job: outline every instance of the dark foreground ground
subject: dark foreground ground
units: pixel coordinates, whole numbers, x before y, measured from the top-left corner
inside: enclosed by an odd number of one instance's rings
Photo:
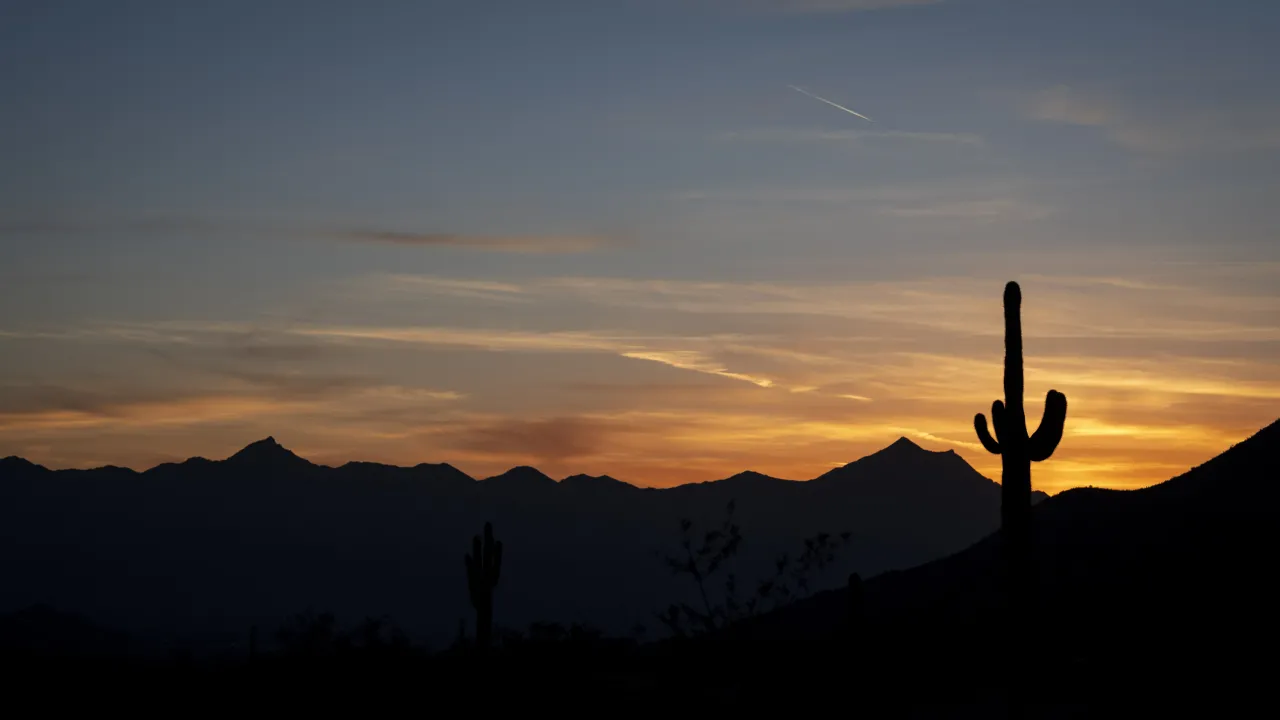
[[[1099,652],[1063,652],[1052,644],[1038,648],[1032,658],[1003,658],[998,636],[984,638],[973,627],[965,631],[883,634],[871,628],[858,639],[838,630],[824,643],[752,645],[742,639],[636,646],[628,643],[516,648],[482,657],[469,653],[430,655],[402,648],[287,655],[271,654],[196,661],[176,657],[150,660],[52,656],[12,650],[4,657],[4,693],[14,707],[36,707],[44,713],[79,709],[122,710],[135,715],[243,712],[347,712],[454,716],[476,712],[533,711],[630,715],[642,712],[752,711],[752,715],[783,713],[860,715],[871,717],[1007,717],[1011,697],[1023,697],[1025,717],[1102,717],[1184,711],[1226,713],[1270,707],[1271,665],[1266,652],[1251,653],[1245,644],[1233,655],[1220,643],[1182,642],[1199,634],[1119,638]],[[1026,681],[1013,690],[1007,681],[1010,672],[1021,670]]]

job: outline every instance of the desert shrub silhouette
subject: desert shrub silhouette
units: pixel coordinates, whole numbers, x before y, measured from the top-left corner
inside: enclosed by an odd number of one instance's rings
[[[466,566],[470,601],[476,612],[476,643],[483,653],[491,643],[493,610],[493,593],[499,578],[502,560],[503,545],[501,541],[495,541],[491,523],[485,523],[483,541],[480,536],[474,536],[472,552],[464,556]]]
[[[743,543],[742,531],[734,519],[736,501],[730,501],[726,507],[726,515],[719,528],[706,531],[695,548],[693,522],[687,518],[680,521],[681,541],[678,555],[662,554],[661,558],[674,575],[688,574],[695,583],[702,607],[697,608],[687,603],[674,603],[656,616],[676,638],[712,633],[736,622],[809,596],[814,573],[820,573],[835,561],[837,551],[851,539],[851,532],[836,534],[821,532],[803,540],[803,550],[795,558],[787,552],[775,559],[775,577],[758,582],[754,592],[740,600],[737,576],[727,568]],[[709,580],[721,570],[725,570],[722,602],[713,601]]]

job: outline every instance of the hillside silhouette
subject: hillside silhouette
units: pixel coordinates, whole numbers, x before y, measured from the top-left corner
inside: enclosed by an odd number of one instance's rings
[[[869,577],[885,570],[909,567],[963,549],[999,527],[1000,489],[953,452],[928,452],[904,438],[873,454],[803,483],[753,473],[661,490],[637,487],[608,477],[573,476],[558,482],[528,466],[478,481],[447,464],[402,467],[354,462],[336,468],[312,464],[267,437],[220,461],[195,458],[138,472],[123,468],[51,471],[18,458],[0,459],[0,557],[9,579],[0,586],[0,613],[45,604],[127,632],[156,649],[179,645],[212,651],[243,646],[247,627],[273,627],[308,608],[350,618],[389,616],[415,637],[437,648],[454,640],[459,620],[472,618],[460,554],[486,522],[493,522],[510,553],[494,598],[496,627],[524,628],[535,622],[584,623],[616,636],[646,624],[649,640],[663,635],[654,615],[671,603],[694,599],[688,580],[672,576],[656,555],[675,548],[682,518],[702,527],[718,524],[730,500],[746,540],[733,568],[743,584],[773,575],[775,559],[817,532],[851,533],[847,547],[813,588],[841,586],[850,571]]]
[[[922,717],[986,717],[1005,713],[1008,688],[1000,674],[1004,560],[999,529],[960,551],[904,570],[889,570],[696,638],[621,645],[577,624],[538,623],[483,669],[447,650],[431,658],[400,651],[393,636],[370,643],[368,624],[342,635],[322,616],[299,617],[292,636],[308,644],[279,656],[193,673],[180,663],[134,666],[144,680],[236,698],[241,691],[282,693],[305,705],[347,693],[364,699],[372,687],[401,695],[413,687],[472,692],[499,684],[506,691],[493,704],[515,707],[534,702],[574,708],[624,700],[638,706],[787,707],[857,699],[865,714]],[[1030,683],[1028,717],[1084,717],[1126,706],[1153,712],[1193,707],[1219,711],[1256,706],[1270,687],[1268,652],[1275,640],[1277,594],[1269,572],[1276,553],[1276,478],[1280,476],[1280,419],[1221,455],[1165,483],[1135,491],[1076,488],[1042,501],[1032,510],[1040,606],[1027,628]],[[96,627],[84,617],[39,606],[0,617],[0,633],[9,654],[15,647],[68,657],[107,658],[109,664],[87,665],[94,678],[131,677],[122,635]],[[495,595],[495,621],[509,610],[501,592],[524,555],[512,544]],[[465,574],[459,571],[456,585],[435,588],[468,603]],[[923,463],[945,461],[947,455],[897,447]],[[70,677],[64,660],[40,677]],[[463,541],[449,554],[457,567],[471,542]],[[336,694],[313,695],[317,682],[333,682]],[[661,497],[671,492],[621,488],[622,492]],[[879,453],[850,466],[873,466],[887,457]],[[47,482],[58,475],[36,470],[29,477]],[[350,658],[326,666],[311,657]],[[475,617],[463,612],[457,618],[470,628]],[[773,485],[749,476],[738,483]],[[510,543],[500,524],[494,534]],[[253,652],[239,647],[241,660]]]
[[[1267,685],[1255,655],[1275,646],[1279,595],[1271,572],[1280,544],[1276,511],[1280,473],[1280,419],[1210,461],[1164,483],[1137,490],[1070,489],[1037,504],[1032,510],[1039,593],[1039,610],[1026,627],[1030,655],[1017,659],[1030,667],[1041,696],[1134,697],[1145,686],[1144,703],[1163,703],[1188,698],[1228,705],[1256,696]],[[1000,661],[997,638],[1005,601],[1000,530],[965,550],[904,571],[890,571],[868,581],[859,589],[863,629],[856,652],[869,664],[863,670],[880,679],[906,675],[942,679],[943,685],[959,694],[993,686],[989,673]],[[735,627],[732,645],[748,662],[757,655],[803,657],[847,648],[845,637],[832,631],[848,622],[849,590],[835,588]]]

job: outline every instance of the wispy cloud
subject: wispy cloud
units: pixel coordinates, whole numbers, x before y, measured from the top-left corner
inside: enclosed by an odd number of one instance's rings
[[[1033,98],[1029,107],[1029,113],[1032,118],[1044,121],[1083,126],[1102,127],[1119,122],[1120,119],[1114,107],[1098,98],[1078,91],[1067,85],[1058,85],[1040,92]]]
[[[229,219],[215,220],[203,217],[157,214],[139,215],[105,214],[90,216],[19,216],[0,213],[0,236],[93,234],[99,232],[127,232],[133,234],[192,235],[241,229],[248,224]],[[248,223],[257,227],[263,223]]]
[[[1056,212],[1052,205],[1035,199],[1026,186],[1008,182],[965,182],[961,183],[933,183],[839,187],[759,187],[735,189],[688,190],[674,195],[677,202],[698,204],[700,209],[741,213],[740,206],[776,214],[787,211],[800,211],[805,218],[815,218],[832,212],[843,222],[856,215],[871,214],[913,222],[939,217],[989,223],[995,221],[1034,221]]]
[[[815,129],[756,129],[743,131],[732,131],[719,135],[720,139],[727,141],[774,143],[838,143],[859,144],[865,141],[888,141],[978,146],[986,143],[980,135],[965,133],[896,131],[823,130]]]
[[[398,231],[370,231],[345,232],[343,238],[354,242],[429,247],[454,247],[487,251],[526,254],[566,254],[587,252],[604,247],[608,243],[604,237],[589,235],[471,235],[447,233],[418,233]]]
[[[459,279],[433,276],[395,275],[388,278],[379,277],[368,279],[362,283],[365,290],[384,294],[427,293],[468,299],[507,302],[526,302],[524,287],[518,284],[480,280]]]
[[[501,352],[604,352],[626,358],[656,362],[673,367],[752,383],[762,388],[774,385],[771,379],[731,371],[712,359],[705,350],[682,348],[678,346],[714,344],[727,338],[711,337],[646,337],[583,331],[541,332],[430,327],[402,327],[380,328],[354,327],[313,327],[292,330],[298,334],[348,340],[378,341],[461,347]]]
[[[1006,198],[999,199],[929,203],[882,208],[881,212],[888,215],[905,218],[956,218],[990,220],[1012,219],[1029,220],[1042,219],[1054,211],[1048,207]]]
[[[1151,155],[1173,155],[1198,152],[1233,152],[1280,149],[1280,107],[1236,108],[1229,112],[1215,107],[1180,109],[1177,114],[1142,108],[1130,101],[1119,100],[1105,94],[1078,89],[1068,85],[1057,85],[1036,93],[1027,104],[1028,117],[1042,121],[1100,129],[1109,141],[1128,150]]]
[[[301,388],[296,386],[281,392],[178,394],[168,397],[155,397],[155,392],[113,396],[69,388],[44,388],[38,397],[22,388],[0,389],[0,431],[40,431],[94,428],[137,429],[186,426],[303,413],[331,413],[342,408],[372,408],[458,401],[464,396],[456,392],[393,386],[371,386],[339,394],[328,394],[329,388]]]
[[[535,278],[518,281],[489,281],[393,274],[370,276],[360,285],[372,292],[394,292],[407,303],[426,302],[434,295],[478,291],[480,299],[512,297],[529,304],[546,303],[634,311],[645,310],[715,316],[804,316],[874,323],[851,336],[865,343],[897,338],[915,328],[982,337],[998,337],[1004,330],[988,316],[999,309],[1000,280],[940,277],[906,281],[867,281],[836,283],[710,282],[579,276]],[[1280,334],[1275,318],[1280,311],[1280,299],[1265,288],[1233,291],[1226,274],[1216,281],[1221,287],[1196,286],[1198,270],[1161,275],[1153,265],[1147,275],[1133,278],[1033,275],[1021,278],[1036,285],[1036,301],[1025,306],[1027,338],[1220,342],[1278,342]],[[425,326],[307,325],[289,324],[256,342],[290,345],[302,337],[452,345],[496,350],[634,352],[698,349],[691,342],[715,342],[720,349],[757,340],[718,332],[695,336],[602,331],[550,330],[544,331]],[[37,331],[0,331],[13,339],[65,339],[177,344],[201,343],[209,333],[235,338],[264,329],[248,323],[174,321]],[[776,357],[822,363],[823,355],[793,345],[795,338],[783,335],[769,351]],[[1240,271],[1251,275],[1258,270],[1246,267]],[[1279,264],[1270,273],[1280,274]]]
[[[251,417],[281,414],[297,410],[300,403],[291,403],[263,397],[232,397],[219,395],[159,401],[123,402],[119,404],[91,409],[52,409],[0,414],[0,431],[48,431],[106,427],[134,429],[184,425],[188,426]]]
[[[677,368],[696,371],[748,382],[766,388],[774,385],[773,381],[767,378],[740,373],[731,372],[719,364],[711,360],[703,353],[696,351],[683,350],[679,351],[655,352],[651,351],[637,351],[623,352],[622,356],[627,358],[647,360],[661,363]]]
[[[1000,283],[980,279],[940,278],[911,281],[788,284],[765,282],[698,282],[598,277],[553,277],[525,281],[512,293],[531,301],[560,299],[588,304],[718,315],[806,315],[883,323],[898,327],[924,327],[963,334],[1000,335],[1002,327],[986,322]],[[1220,291],[1198,289],[1176,280],[1067,277],[1036,276],[1034,281],[1041,287],[1039,302],[1028,307],[1028,337],[1097,338],[1280,341],[1280,329],[1272,319],[1280,310],[1280,297],[1255,294],[1226,295]],[[379,280],[380,285],[399,283],[433,293],[435,283],[400,275]],[[1117,307],[1139,307],[1148,312],[1117,313]],[[577,342],[577,335],[569,334],[562,340]],[[1092,289],[1087,295],[1078,291],[1084,286]]]
[[[937,4],[944,0],[714,0],[726,6],[735,6],[754,11],[769,11],[783,13],[832,13],[855,12]]]

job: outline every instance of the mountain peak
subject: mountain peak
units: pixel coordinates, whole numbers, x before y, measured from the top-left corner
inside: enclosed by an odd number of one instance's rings
[[[18,456],[9,456],[0,459],[0,469],[3,469],[16,471],[20,470],[27,471],[34,469],[44,470],[43,466],[38,465]]]
[[[555,485],[555,481],[551,478],[535,468],[528,466],[517,466],[499,475],[488,478],[481,482],[495,482],[505,484],[519,484],[524,485],[547,484]]]
[[[726,479],[721,482],[736,482],[740,483],[747,482],[776,481],[777,479],[759,472],[753,471],[742,471]]]
[[[833,480],[839,478],[853,478],[869,472],[879,472],[887,469],[897,473],[906,473],[915,477],[933,476],[940,472],[945,474],[956,473],[981,477],[962,457],[952,451],[930,451],[904,436],[884,448],[843,466],[835,468],[821,476],[818,480]]]
[[[577,474],[563,479],[558,483],[562,487],[572,489],[602,489],[606,490],[621,489],[637,489],[635,486],[607,475],[595,476],[584,474]]]
[[[311,464],[282,446],[272,437],[270,436],[262,440],[252,443],[230,457],[227,461],[259,465],[266,464],[276,465],[283,464]]]
[[[581,473],[563,478],[560,482],[565,483],[615,483],[622,482],[607,475],[596,476]]]
[[[906,437],[902,436],[886,448],[886,450],[895,450],[899,451],[910,450],[923,450],[925,449]]]

